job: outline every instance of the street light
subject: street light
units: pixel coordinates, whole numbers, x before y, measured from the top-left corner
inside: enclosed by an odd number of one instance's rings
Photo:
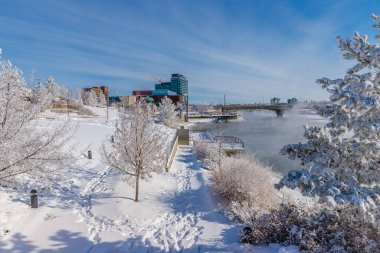
[[[184,98],[185,96],[186,102],[186,115],[185,122],[188,122],[189,106],[188,99],[188,94],[187,93],[183,93]]]
[[[69,117],[69,100],[71,99],[68,98],[63,99],[66,100],[67,113],[68,119]]]

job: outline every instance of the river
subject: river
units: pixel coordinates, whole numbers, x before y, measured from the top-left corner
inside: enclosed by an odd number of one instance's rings
[[[274,171],[283,174],[292,169],[297,168],[299,163],[279,154],[282,147],[287,144],[305,142],[303,125],[324,125],[327,121],[310,110],[294,110],[285,112],[284,118],[277,118],[275,112],[269,111],[247,111],[243,112],[243,119],[239,121],[232,121],[225,123],[217,123],[211,122],[195,124],[190,129],[207,131],[214,135],[226,135],[238,137],[244,141],[245,147],[247,152],[254,153],[255,157],[265,163],[271,166]]]

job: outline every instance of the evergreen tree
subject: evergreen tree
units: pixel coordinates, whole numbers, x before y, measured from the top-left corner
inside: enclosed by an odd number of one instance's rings
[[[357,62],[352,68],[348,69],[344,78],[332,80],[325,77],[316,81],[331,94],[329,103],[317,108],[320,115],[328,119],[328,123],[322,127],[317,126],[311,127],[306,126],[305,136],[308,141],[304,144],[293,144],[285,146],[281,151],[282,155],[287,155],[292,159],[298,159],[304,165],[303,169],[290,171],[279,183],[277,187],[287,186],[291,188],[299,187],[304,194],[311,196],[319,196],[323,202],[334,208],[353,207],[368,222],[380,227],[380,213],[379,209],[380,201],[380,189],[379,185],[380,175],[380,52],[378,44],[374,44],[367,41],[367,36],[362,36],[355,32],[353,39],[344,40],[338,36],[339,47],[345,59]],[[372,19],[376,21],[375,28],[380,28],[380,19],[372,14]]]

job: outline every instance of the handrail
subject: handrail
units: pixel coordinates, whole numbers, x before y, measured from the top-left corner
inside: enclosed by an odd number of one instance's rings
[[[243,140],[240,139],[234,136],[215,136],[214,138],[215,140],[220,142],[235,143],[244,143]]]

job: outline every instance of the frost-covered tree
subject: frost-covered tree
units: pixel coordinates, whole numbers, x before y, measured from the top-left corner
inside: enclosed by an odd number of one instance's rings
[[[159,110],[161,122],[170,127],[176,127],[178,124],[178,115],[176,111],[175,112],[176,107],[173,103],[171,99],[166,96],[161,100],[161,101],[159,105]]]
[[[56,100],[62,98],[66,99],[71,98],[71,92],[66,86],[57,84],[52,76],[50,76],[43,82],[42,86],[44,86],[48,91],[53,100],[55,99]]]
[[[92,91],[85,91],[84,96],[84,104],[87,105],[92,106],[96,106],[98,105],[97,98],[95,91],[91,90]]]
[[[145,180],[151,177],[152,172],[161,172],[164,168],[164,153],[162,133],[159,130],[153,120],[153,112],[150,107],[144,101],[139,101],[120,114],[120,119],[116,126],[115,141],[112,145],[112,150],[108,153],[103,143],[102,150],[102,155],[105,162],[115,169],[122,172],[125,176],[126,181],[135,188],[135,201],[137,202],[139,198],[139,184],[140,180]]]
[[[67,87],[64,85],[60,85],[58,86],[59,88],[59,97],[65,99],[71,99],[71,90]]]
[[[76,98],[79,104],[81,105],[85,104],[83,102],[83,89],[77,89],[76,94]]]
[[[59,85],[57,84],[52,76],[50,76],[43,82],[43,86],[45,86],[48,91],[51,95],[53,99],[56,99],[60,97],[60,93],[61,93]]]
[[[8,61],[0,60],[0,162],[0,183],[7,181],[15,181],[18,175],[31,172],[39,177],[49,176],[57,167],[61,163],[65,162],[69,156],[62,151],[62,147],[66,144],[69,138],[67,134],[68,128],[68,121],[62,125],[42,127],[42,122],[36,120],[36,116],[46,105],[45,100],[40,97],[46,93],[42,90],[32,91],[26,87],[25,82],[21,75],[21,71],[15,67]]]
[[[311,196],[318,196],[325,202],[336,208],[353,207],[366,221],[380,228],[380,189],[379,185],[380,181],[380,50],[378,44],[374,44],[367,41],[367,37],[355,33],[353,39],[344,40],[338,36],[339,47],[345,59],[357,62],[352,68],[348,69],[344,78],[332,80],[325,77],[316,81],[331,94],[329,103],[317,108],[320,115],[328,119],[328,123],[324,126],[306,127],[305,136],[308,141],[304,144],[292,144],[284,147],[280,153],[287,155],[292,159],[299,159],[304,166],[302,170],[293,170],[279,182],[278,187],[288,186],[292,188],[299,187],[304,194]],[[380,28],[380,18],[372,14],[372,19],[376,21],[375,28]]]
[[[31,102],[41,105],[41,110],[45,110],[51,107],[52,103],[52,95],[44,84],[40,84],[32,90],[31,97]]]
[[[103,92],[100,92],[98,97],[97,99],[98,105],[106,105],[107,103],[106,97],[105,96]]]

